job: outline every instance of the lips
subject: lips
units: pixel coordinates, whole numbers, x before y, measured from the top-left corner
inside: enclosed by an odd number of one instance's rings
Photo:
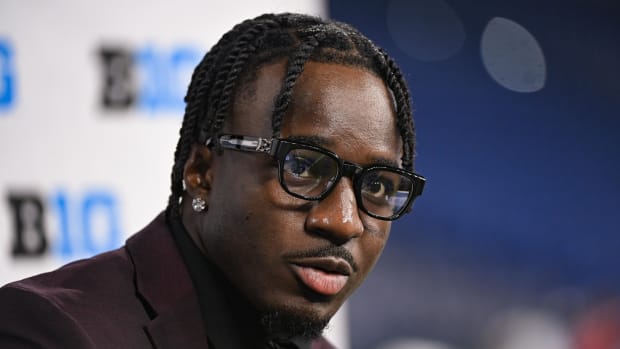
[[[330,296],[338,294],[345,286],[353,270],[350,264],[343,259],[332,257],[318,257],[314,258],[305,258],[300,260],[292,261],[292,268],[295,273],[303,284],[315,292],[323,295]]]

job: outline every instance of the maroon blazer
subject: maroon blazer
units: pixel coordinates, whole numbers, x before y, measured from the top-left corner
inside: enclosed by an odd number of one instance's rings
[[[161,214],[144,229],[128,239],[124,247],[87,259],[71,263],[57,270],[12,283],[0,288],[0,348],[209,348],[197,296],[188,272],[166,222],[165,215]],[[334,348],[322,338],[313,343],[312,348]]]

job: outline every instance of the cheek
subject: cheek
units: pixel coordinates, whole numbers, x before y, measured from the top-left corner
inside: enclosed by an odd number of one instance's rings
[[[277,256],[278,242],[273,236],[273,230],[263,222],[272,220],[265,217],[262,208],[254,206],[255,202],[231,200],[212,212],[206,220],[206,226],[202,235],[208,259],[218,267],[236,287],[249,298],[253,298],[252,289],[266,279]],[[268,288],[262,285],[260,287],[266,289]]]
[[[227,263],[240,264],[255,263],[259,264],[272,259],[274,254],[283,242],[276,233],[287,230],[295,225],[294,220],[284,207],[288,207],[291,201],[289,195],[281,189],[277,177],[270,174],[263,175],[254,171],[245,171],[230,181],[228,177],[213,188],[210,198],[210,208],[203,220],[201,235],[211,259],[218,264]]]
[[[360,258],[359,257],[360,267],[364,273],[364,277],[369,274],[380,257],[387,242],[390,234],[391,223],[389,222],[375,220],[375,225],[370,229],[366,230],[358,245]]]

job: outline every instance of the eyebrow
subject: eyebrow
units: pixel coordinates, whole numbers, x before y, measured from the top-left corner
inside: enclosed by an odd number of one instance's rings
[[[376,157],[378,158],[373,158],[372,163],[375,164],[388,166],[396,168],[401,168],[397,162],[393,160],[382,157]]]
[[[311,136],[298,135],[286,137],[286,140],[295,141],[304,143],[315,146],[324,148],[334,144],[332,140],[324,137],[313,135]],[[371,161],[371,165],[381,165],[390,166],[396,168],[401,168],[397,161],[383,157],[373,157]]]

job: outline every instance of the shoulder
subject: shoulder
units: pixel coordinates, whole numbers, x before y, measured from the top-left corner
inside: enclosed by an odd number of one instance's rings
[[[41,274],[5,285],[0,293],[4,299],[7,291],[13,294],[17,289],[21,293],[27,293],[36,295],[67,311],[80,312],[90,307],[97,309],[104,305],[108,311],[117,304],[123,305],[123,300],[129,296],[134,299],[136,291],[135,281],[136,275],[135,250],[145,251],[144,259],[149,260],[154,258],[154,254],[149,252],[159,245],[169,244],[168,241],[159,242],[158,236],[168,234],[161,214],[144,229],[129,238],[126,245],[117,249],[88,258],[69,263],[54,271]],[[143,263],[144,268],[149,267]],[[133,246],[134,252],[130,251]]]
[[[162,295],[166,302],[177,289],[191,286],[189,279],[176,283],[169,282],[170,275],[182,274],[179,270],[182,261],[172,253],[175,248],[164,220],[161,216],[129,239],[124,247],[90,258],[68,264],[54,271],[11,283],[0,288],[0,348],[142,348],[151,346],[145,327],[151,322],[154,309],[148,299],[149,294]],[[171,271],[166,269],[171,264],[177,266]]]
[[[95,319],[99,319],[109,310],[113,310],[109,314],[113,314],[120,295],[133,293],[131,290],[132,268],[124,248],[91,258],[71,263],[55,271],[38,275],[30,278],[8,284],[0,289],[0,348],[22,348],[34,346],[49,348],[63,347],[86,348],[94,347],[90,335]]]
[[[93,344],[84,330],[73,316],[62,309],[62,305],[58,304],[44,296],[23,288],[16,283],[0,288],[0,348],[26,348],[33,347],[56,348],[68,347],[79,348],[94,348]]]
[[[83,307],[92,299],[94,302],[98,298],[113,297],[123,291],[133,287],[133,265],[124,247],[86,259],[76,261],[68,264],[54,271],[41,274],[2,286],[3,293],[0,294],[4,296],[5,289],[14,290],[19,290],[24,293],[36,294],[63,308],[69,308],[74,304]]]
[[[135,267],[126,247],[121,248],[86,259],[73,262],[53,271],[8,284],[0,288],[0,348],[26,348],[30,347],[59,348],[93,348],[97,346],[110,347],[119,347],[116,343],[121,342],[127,344],[120,347],[136,347],[136,333],[144,333],[141,327],[148,319],[148,315],[136,292],[135,281]]]

